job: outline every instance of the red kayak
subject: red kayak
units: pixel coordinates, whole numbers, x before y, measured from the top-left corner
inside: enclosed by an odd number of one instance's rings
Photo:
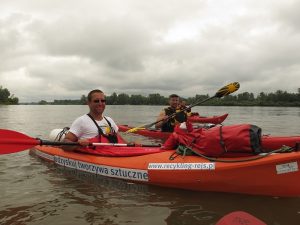
[[[157,129],[140,129],[134,132],[134,134],[136,134],[151,138],[159,139],[164,140],[168,139],[168,137],[173,133],[169,132],[162,132],[161,130]],[[126,125],[118,125],[120,133],[121,132],[126,132],[131,129],[133,128],[133,127]],[[212,127],[208,124],[206,125],[201,126],[197,126],[193,127],[198,129],[199,127],[208,128]]]
[[[133,133],[138,134],[147,137],[159,139],[166,140],[171,134],[171,132],[161,132],[160,130],[154,129],[140,129]],[[118,125],[120,133],[121,132],[125,132],[133,128],[127,125]]]
[[[189,121],[195,123],[203,123],[216,124],[220,124],[227,118],[228,114],[225,114],[220,116],[206,117],[202,117],[195,115],[189,117]],[[169,132],[162,132],[158,129],[141,129],[134,132],[134,133],[147,137],[165,140],[169,137],[171,133]],[[118,125],[120,133],[121,132],[125,132],[133,128],[133,127],[126,125]]]
[[[235,211],[237,212],[233,212],[226,215],[219,220],[216,225],[240,225],[244,224],[251,225],[265,225],[267,224],[250,214],[246,212],[240,211]]]
[[[227,118],[228,114],[224,114],[224,115],[209,117],[202,117],[197,115],[193,115],[189,117],[188,118],[189,121],[195,123],[205,123],[220,124]]]

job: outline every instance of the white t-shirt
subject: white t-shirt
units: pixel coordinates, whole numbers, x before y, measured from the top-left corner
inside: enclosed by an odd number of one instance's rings
[[[76,135],[78,139],[87,139],[95,137],[99,135],[98,128],[89,116],[85,114],[85,115],[82,116],[77,118],[72,124],[69,131],[75,135]],[[110,131],[110,127],[106,120],[103,118],[101,121],[95,120],[100,128],[101,128],[104,134],[108,134]],[[109,117],[105,117],[111,124],[112,128],[117,132],[118,132],[118,127],[113,120]]]

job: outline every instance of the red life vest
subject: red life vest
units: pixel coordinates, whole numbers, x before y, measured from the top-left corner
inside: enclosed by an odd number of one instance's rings
[[[218,126],[208,129],[204,129],[202,128],[194,130],[190,132],[177,128],[164,145],[165,149],[171,149],[178,146],[175,145],[183,145],[191,148],[193,152],[212,157],[227,156],[239,156],[244,155],[257,154],[262,152],[261,147],[261,129],[255,125],[247,124],[237,124],[239,125],[225,126]]]

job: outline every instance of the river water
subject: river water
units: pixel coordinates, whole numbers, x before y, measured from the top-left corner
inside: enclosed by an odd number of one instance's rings
[[[0,208],[0,224],[31,225],[53,224],[58,225],[68,224],[77,225],[95,224],[112,225],[146,225],[150,224],[163,225],[214,225],[218,219],[229,212],[242,210],[250,213],[264,221],[269,225],[300,225],[300,198],[284,198],[222,193],[198,192],[157,187],[146,185],[140,185],[118,180],[82,173],[72,170],[59,167],[29,155],[27,150],[18,153],[6,155],[0,155],[0,191],[1,195]],[[51,129],[68,127],[75,118],[87,112],[87,106],[76,106],[20,105],[18,106],[0,106],[0,128],[13,130],[24,133],[32,137],[47,139]],[[300,135],[300,108],[258,107],[214,107],[200,106],[193,109],[204,116],[219,115],[229,112],[229,117],[225,120],[224,125],[239,123],[249,123],[254,124],[262,128],[264,134],[281,135]],[[118,124],[140,125],[153,122],[162,107],[158,106],[107,106],[106,114],[112,117]],[[135,135],[123,135],[128,141],[137,140],[141,142],[153,143],[155,141]],[[298,179],[292,182],[300,182]]]

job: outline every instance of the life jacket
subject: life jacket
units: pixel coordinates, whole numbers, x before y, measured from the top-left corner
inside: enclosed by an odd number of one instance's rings
[[[120,138],[119,134],[118,136],[117,134],[111,125],[111,124],[108,119],[104,118],[108,124],[110,128],[110,130],[109,134],[104,134],[102,130],[97,123],[93,117],[89,114],[86,114],[89,116],[96,126],[98,130],[99,136],[98,134],[99,142],[108,143],[118,143]],[[101,137],[105,137],[103,139],[103,141]]]
[[[182,110],[186,109],[185,112],[191,114],[192,112],[191,113],[191,108],[188,108],[188,106],[181,106],[180,109]]]
[[[163,123],[162,128],[161,126],[161,131],[164,132],[173,132],[174,130],[175,125],[186,121],[187,119],[187,115],[185,111],[179,112],[182,109],[175,109],[171,107],[169,107],[164,109],[165,113],[165,115],[169,116],[177,112],[178,112],[174,117],[170,118],[167,122]]]
[[[261,143],[261,128],[254,125],[248,124],[237,124],[239,125],[225,126],[218,126],[208,129],[196,129],[190,132],[186,130],[178,129],[176,127],[175,131],[169,138],[165,143],[164,146],[167,149],[175,148],[179,145],[185,146],[191,149],[195,153],[199,155],[203,155],[211,157],[229,157],[258,154],[262,152]]]

